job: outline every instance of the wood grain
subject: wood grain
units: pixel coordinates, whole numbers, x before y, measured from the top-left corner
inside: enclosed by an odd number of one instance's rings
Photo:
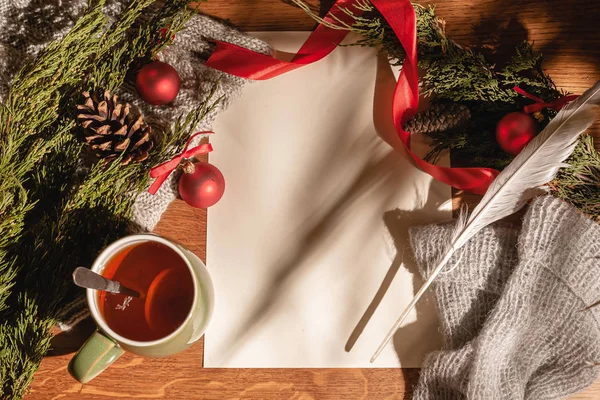
[[[411,399],[411,389],[418,379],[418,370],[408,369],[203,369],[203,343],[199,342],[186,352],[164,359],[146,359],[127,353],[104,373],[89,384],[81,385],[69,376],[66,369],[73,352],[94,328],[92,322],[85,322],[74,333],[56,335],[51,355],[45,358],[35,377],[28,399],[114,399],[127,398],[150,399],[248,399],[267,400],[293,399],[297,400],[380,399]],[[600,35],[596,26],[600,3],[592,0],[519,0],[515,1],[489,0],[474,2],[463,0],[437,0],[437,14],[445,19],[447,32],[457,41],[466,44],[489,43],[499,39],[510,47],[524,39],[532,41],[546,56],[546,69],[560,88],[576,93],[582,92],[600,77]],[[243,30],[311,30],[315,23],[301,11],[278,0],[211,0],[200,7],[203,12],[229,20]],[[206,255],[206,211],[192,208],[177,200],[170,206],[156,229],[157,233],[178,241],[204,259]],[[600,399],[600,380],[573,399]],[[472,203],[478,198],[457,192],[455,196],[455,206],[465,201]],[[318,6],[318,1],[312,0],[311,4]]]

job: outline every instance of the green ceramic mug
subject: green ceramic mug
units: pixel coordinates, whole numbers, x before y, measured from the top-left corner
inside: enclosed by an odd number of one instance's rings
[[[107,324],[100,312],[98,302],[98,291],[91,289],[86,289],[87,300],[91,314],[98,326],[97,330],[84,344],[72,359],[69,365],[69,373],[81,383],[89,382],[108,367],[126,351],[146,357],[164,357],[183,351],[200,339],[204,333],[211,318],[214,308],[214,290],[210,276],[203,262],[193,253],[179,245],[157,235],[151,234],[138,234],[122,238],[104,249],[96,259],[91,268],[94,272],[101,273],[113,256],[127,247],[149,241],[157,242],[171,248],[185,263],[190,270],[194,286],[194,296],[191,309],[184,321],[175,331],[160,339],[151,341],[137,341],[126,338],[113,331]]]

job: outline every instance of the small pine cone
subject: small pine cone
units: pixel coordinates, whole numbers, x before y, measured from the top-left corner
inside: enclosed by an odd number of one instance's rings
[[[133,161],[138,162],[146,160],[153,145],[151,138],[151,127],[145,124],[143,116],[134,118],[130,112],[130,104],[119,101],[117,96],[106,90],[101,98],[84,91],[85,103],[77,106],[78,112],[77,116],[84,130],[85,140],[97,156],[109,162],[122,155],[121,165],[126,165]]]
[[[411,133],[415,133],[430,134],[436,132],[444,132],[461,126],[467,124],[471,117],[470,111],[465,105],[454,103],[438,103],[432,105],[430,108],[417,114],[410,120],[405,123],[404,129]]]

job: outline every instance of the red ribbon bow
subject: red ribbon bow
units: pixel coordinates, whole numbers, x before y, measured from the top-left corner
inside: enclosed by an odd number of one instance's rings
[[[370,0],[390,25],[400,41],[406,53],[406,57],[395,89],[393,101],[393,118],[398,137],[388,138],[387,142],[398,151],[406,150],[418,167],[438,180],[460,189],[468,190],[474,193],[483,194],[499,172],[489,168],[452,168],[437,166],[424,161],[410,150],[410,133],[403,129],[404,123],[413,116],[417,109],[419,100],[417,57],[416,18],[415,12],[409,0]],[[218,42],[214,51],[205,65],[233,75],[249,79],[258,80],[269,79],[322,59],[335,49],[349,32],[330,28],[325,25],[320,24],[302,46],[290,63],[271,56],[262,54],[225,42]],[[353,18],[343,10],[349,8],[354,16],[360,16],[363,12],[355,6],[357,0],[337,0],[325,18],[326,22],[337,24],[341,23],[352,24]]]
[[[207,154],[213,150],[211,144],[201,144],[190,149],[188,148],[192,140],[197,136],[201,134],[212,134],[212,131],[204,131],[198,132],[190,136],[182,152],[174,157],[170,160],[151,169],[150,174],[151,177],[156,179],[150,187],[148,192],[153,195],[157,192],[167,178],[178,166],[182,160],[191,158],[200,154]]]
[[[536,103],[529,105],[525,106],[523,110],[526,113],[534,113],[543,109],[547,108],[551,108],[556,111],[560,111],[567,103],[572,101],[580,95],[574,95],[564,96],[554,100],[550,102],[545,102],[540,98],[529,93],[517,86],[512,89],[518,93],[536,102]]]

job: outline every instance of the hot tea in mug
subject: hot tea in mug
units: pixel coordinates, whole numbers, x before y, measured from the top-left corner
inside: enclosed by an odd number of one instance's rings
[[[89,382],[114,362],[126,351],[145,357],[165,357],[181,352],[200,339],[207,327],[214,309],[214,291],[211,278],[203,262],[194,254],[180,245],[160,236],[152,234],[137,234],[122,238],[106,247],[98,256],[91,267],[91,271],[118,282],[124,287],[139,293],[140,297],[135,297],[87,288],[86,295],[90,312],[99,329],[91,336],[75,355],[69,365],[69,372],[81,383]]]
[[[183,259],[169,247],[157,242],[144,242],[123,248],[108,262],[102,274],[106,278],[117,281],[141,294],[141,298],[100,291],[98,302],[101,315],[112,330],[123,337],[138,341],[153,341],[166,336],[175,331],[183,322],[190,311],[194,296],[194,286],[189,269]]]

